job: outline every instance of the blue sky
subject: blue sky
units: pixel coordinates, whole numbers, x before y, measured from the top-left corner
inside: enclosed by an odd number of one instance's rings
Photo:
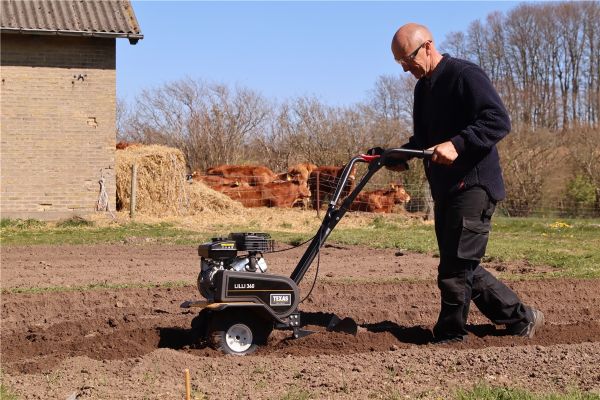
[[[394,61],[390,51],[391,37],[399,26],[410,21],[423,23],[430,28],[439,45],[451,31],[465,31],[472,20],[483,19],[493,11],[506,12],[520,3],[510,1],[490,2],[217,2],[133,1],[133,6],[145,38],[132,47],[125,39],[117,39],[117,95],[131,103],[143,89],[157,87],[166,82],[188,77],[250,88],[273,100],[279,101],[302,95],[315,96],[330,105],[350,105],[365,99],[379,75],[404,73]]]

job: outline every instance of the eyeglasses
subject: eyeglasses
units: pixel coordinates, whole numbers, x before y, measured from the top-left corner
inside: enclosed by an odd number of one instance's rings
[[[408,55],[399,59],[395,59],[395,61],[399,64],[406,63],[410,63],[414,62],[415,59],[419,52],[422,47],[428,43],[432,42],[432,40],[428,40],[424,42]]]

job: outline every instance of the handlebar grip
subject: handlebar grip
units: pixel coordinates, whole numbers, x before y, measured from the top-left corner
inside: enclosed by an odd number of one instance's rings
[[[384,156],[390,156],[392,159],[394,154],[403,155],[410,157],[423,158],[430,158],[433,154],[433,150],[421,150],[401,148],[392,148],[388,149],[384,152]]]
[[[386,157],[394,158],[392,154],[402,154],[409,157],[422,158],[430,158],[433,154],[433,150],[420,150],[400,148],[394,148],[385,150],[383,154],[379,155],[360,154],[359,157],[361,161],[365,162],[370,163],[374,160],[380,158],[388,158]]]

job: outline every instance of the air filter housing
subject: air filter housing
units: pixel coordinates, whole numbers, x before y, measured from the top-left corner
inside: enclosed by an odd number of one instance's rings
[[[274,240],[271,239],[269,234],[265,233],[229,233],[228,239],[234,241],[237,249],[241,251],[258,252],[272,252],[274,248]]]

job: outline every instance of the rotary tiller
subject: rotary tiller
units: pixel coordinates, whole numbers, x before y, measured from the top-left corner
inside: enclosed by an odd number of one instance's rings
[[[267,273],[267,265],[263,254],[273,250],[273,241],[267,233],[232,233],[226,238],[216,238],[199,246],[198,253],[201,258],[198,288],[205,301],[185,301],[180,307],[187,308],[201,308],[200,313],[192,320],[192,333],[200,340],[208,340],[215,347],[228,354],[241,355],[252,353],[260,345],[265,344],[273,329],[291,330],[293,338],[299,338],[314,332],[302,329],[301,313],[298,308],[300,301],[299,284],[328,237],[347,211],[353,201],[374,174],[384,166],[396,165],[414,157],[423,158],[430,157],[433,152],[425,150],[412,150],[399,148],[385,150],[379,155],[360,155],[351,159],[344,169],[321,225],[289,278]],[[356,163],[369,163],[367,171],[347,197],[340,201],[341,194],[348,181],[350,172]],[[320,314],[331,317],[327,326],[328,330],[357,334],[357,324],[351,318],[339,319],[336,315]]]

